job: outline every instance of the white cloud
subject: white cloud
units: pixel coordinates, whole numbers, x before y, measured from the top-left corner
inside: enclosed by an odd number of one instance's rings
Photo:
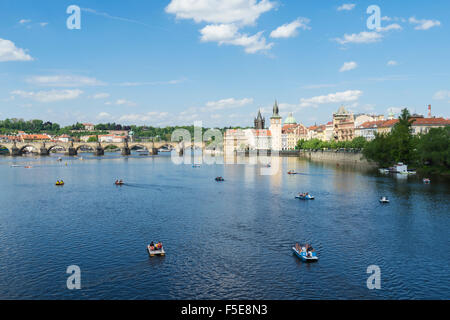
[[[48,25],[48,22],[42,22],[38,24],[42,27],[44,27]]]
[[[333,93],[327,95],[317,96],[310,98],[302,98],[300,101],[300,107],[305,107],[316,106],[321,104],[336,103],[348,102],[352,102],[356,101],[362,96],[363,92],[359,90],[348,90],[348,91]]]
[[[391,60],[387,62],[387,66],[397,66],[398,64],[398,62],[394,60]]]
[[[342,72],[349,71],[357,68],[358,64],[356,62],[352,61],[353,62],[345,62],[343,66],[341,67],[339,71]]]
[[[56,87],[72,87],[95,86],[102,86],[106,84],[94,78],[81,76],[71,76],[58,75],[54,76],[36,76],[28,77],[25,82],[35,85]]]
[[[224,44],[240,46],[244,47],[246,53],[254,53],[271,49],[274,43],[266,43],[266,39],[262,35],[263,32],[259,32],[251,36],[245,34],[241,34],[236,26],[232,24],[221,24],[219,25],[208,25],[200,30],[202,42],[218,42],[219,46]]]
[[[186,81],[187,79],[185,78],[181,78],[183,79],[170,80],[166,81],[162,81],[144,82],[128,82],[120,83],[119,86],[130,87],[143,86],[150,85],[148,86],[157,85],[173,85],[181,83]]]
[[[416,24],[415,30],[427,30],[433,27],[440,26],[441,24],[441,22],[437,20],[430,20],[424,19],[418,20],[414,17],[410,17],[408,21],[412,24]]]
[[[174,14],[179,19],[192,19],[198,23],[203,22],[217,24],[227,24],[236,23],[242,26],[254,24],[260,15],[271,10],[275,7],[275,3],[268,0],[233,0],[229,1],[217,0],[202,0],[198,1],[188,0],[172,0],[165,9],[167,13]]]
[[[105,99],[110,97],[110,94],[108,93],[99,93],[95,94],[91,97],[94,99]]]
[[[132,106],[136,106],[136,103],[133,102],[125,99],[119,99],[117,100],[116,100],[115,104],[117,105]]]
[[[290,23],[285,24],[272,31],[270,35],[273,38],[287,38],[294,37],[298,35],[298,30],[296,29],[302,28],[300,29],[306,30],[311,29],[308,25],[310,21],[309,19],[301,17]]]
[[[245,106],[254,102],[252,98],[245,98],[237,100],[238,99],[232,98],[227,98],[229,99],[224,99],[216,101],[211,101],[206,103],[206,107],[202,109],[202,111],[206,111],[221,110],[226,109],[237,108]]]
[[[343,38],[337,38],[334,40],[341,44],[354,43],[371,43],[380,41],[383,37],[380,33],[376,32],[370,32],[364,31],[357,34],[344,34]]]
[[[121,116],[118,120],[119,122],[134,123],[138,122],[140,123],[152,121],[156,120],[157,121],[167,118],[169,114],[168,112],[146,112],[148,113],[138,114],[128,114]]]
[[[190,0],[172,0],[165,9],[167,13],[174,14],[177,19],[193,19],[196,23],[205,22],[209,24],[200,30],[202,42],[217,42],[221,45],[225,44],[245,47],[245,53],[255,53],[272,49],[273,43],[267,43],[262,31],[252,35],[240,32],[239,29],[247,25],[254,25],[261,14],[270,11],[275,7],[275,3],[268,0],[233,0],[229,1],[215,0],[202,0],[198,1]]]
[[[344,4],[337,8],[338,11],[348,11],[353,10],[356,5],[357,4]]]
[[[359,33],[350,34],[346,34],[341,38],[335,38],[334,40],[341,44],[354,43],[372,43],[376,42],[381,41],[384,37],[382,33],[394,30],[402,30],[402,27],[398,24],[391,24],[387,26],[378,28],[376,31],[363,31]]]
[[[391,24],[385,27],[381,27],[376,31],[382,32],[386,32],[392,30],[402,30],[403,28],[398,24]]]
[[[206,42],[212,41],[221,43],[221,42],[233,40],[236,36],[238,32],[238,27],[233,24],[221,24],[217,25],[208,25],[204,27],[204,28],[200,30],[201,35],[201,41]]]
[[[450,90],[442,90],[437,92],[436,92],[433,97],[434,100],[445,100],[450,99]]]
[[[22,19],[18,22],[21,24],[26,24],[31,22],[31,20],[27,19]]]
[[[32,61],[33,59],[31,56],[26,53],[24,49],[18,48],[15,45],[12,41],[3,39],[0,38],[0,62],[11,61]]]
[[[383,21],[389,21],[387,22],[392,21],[404,22],[408,21],[404,18],[400,17],[394,17],[384,16],[380,19]]]
[[[45,102],[43,103],[76,99],[84,92],[80,90],[76,89],[74,90],[59,90],[41,91],[35,92],[18,90],[11,92],[12,95],[30,99],[40,102]]]
[[[109,113],[105,112],[100,112],[97,116],[98,119],[107,119],[111,118],[111,115]]]

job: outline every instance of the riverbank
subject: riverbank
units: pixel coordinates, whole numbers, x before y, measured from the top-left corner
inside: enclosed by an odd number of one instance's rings
[[[299,150],[299,158],[305,158],[312,161],[333,163],[340,164],[351,164],[362,167],[370,169],[375,169],[378,167],[377,164],[364,158],[363,154],[360,152],[351,151],[335,150]]]

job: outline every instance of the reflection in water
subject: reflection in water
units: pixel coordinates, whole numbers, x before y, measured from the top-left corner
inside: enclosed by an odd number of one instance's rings
[[[64,157],[62,162],[56,162],[57,155],[46,158],[0,158],[0,261],[8,262],[0,266],[0,298],[147,299],[364,299],[368,298],[419,299],[450,298],[450,285],[447,271],[450,258],[448,235],[450,225],[449,182],[433,177],[431,185],[424,185],[419,177],[396,178],[361,168],[342,165],[317,163],[295,158],[271,158],[272,167],[280,165],[279,173],[271,176],[261,175],[262,164],[250,164],[248,157],[233,156],[235,164],[204,165],[195,169],[190,164],[173,165],[169,155],[150,157],[108,155],[101,158],[83,155],[84,160]],[[292,255],[291,246],[296,242],[311,242],[318,252],[319,262],[312,265],[304,264]],[[85,279],[80,292],[70,292],[65,287],[67,265],[79,264]],[[373,264],[380,266],[382,274],[382,291],[369,291],[366,287],[367,267]],[[164,258],[147,256],[146,245],[153,240],[163,240],[167,254]],[[309,192],[317,198],[313,201],[301,201],[294,198],[297,192]],[[382,194],[392,199],[390,205],[382,205],[377,201]],[[67,184],[57,189],[53,182],[62,178]],[[112,183],[117,179],[124,179],[125,185],[119,188]],[[217,176],[223,176],[226,181],[219,183],[213,180]],[[10,166],[27,163],[32,169]],[[289,169],[297,171],[298,175],[286,175]]]

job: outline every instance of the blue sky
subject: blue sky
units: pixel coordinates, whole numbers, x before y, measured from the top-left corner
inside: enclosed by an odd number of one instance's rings
[[[111,122],[158,126],[190,124],[201,120],[205,126],[251,125],[259,107],[268,118],[274,99],[278,100],[282,116],[292,111],[297,121],[308,125],[330,122],[332,113],[342,104],[355,112],[387,114],[390,108],[396,113],[403,107],[426,115],[426,105],[431,104],[435,116],[450,117],[450,35],[449,24],[450,2],[446,0],[424,1],[372,1],[353,0],[336,1],[296,0],[153,0],[101,1],[1,0],[0,5],[0,118],[44,119],[65,125],[77,122]],[[81,9],[81,30],[69,30],[66,26],[68,5],[78,5]],[[368,5],[378,5],[381,11],[381,29],[369,30],[366,23],[370,15],[366,13]]]

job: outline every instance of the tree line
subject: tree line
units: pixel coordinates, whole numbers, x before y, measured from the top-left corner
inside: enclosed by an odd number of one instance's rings
[[[416,135],[412,135],[412,125],[415,120],[412,118],[408,109],[403,109],[398,121],[389,133],[376,134],[372,141],[367,141],[362,137],[358,137],[350,141],[322,141],[318,139],[306,140],[300,140],[297,145],[297,149],[310,149],[314,150],[323,149],[360,149],[366,159],[376,162],[381,167],[389,167],[400,161],[420,171],[429,173],[450,174],[450,126],[439,128],[431,128],[429,132]]]

